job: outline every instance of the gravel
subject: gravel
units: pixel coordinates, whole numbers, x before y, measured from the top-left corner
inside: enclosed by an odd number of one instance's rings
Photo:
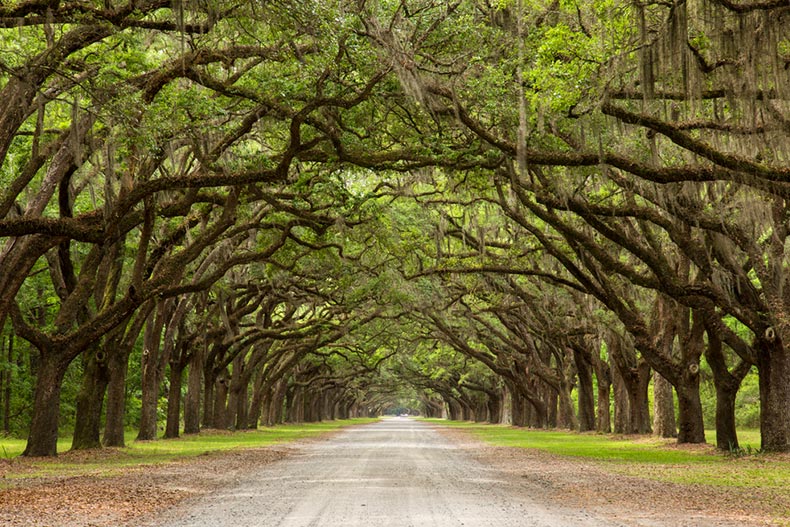
[[[271,526],[294,527],[316,526],[437,527],[464,526],[534,527],[615,526],[624,524],[557,503],[548,503],[524,493],[524,480],[472,458],[465,450],[427,424],[404,418],[383,420],[371,425],[349,429],[327,441],[310,444],[296,454],[256,472],[234,486],[179,507],[149,525],[159,527],[220,527]]]

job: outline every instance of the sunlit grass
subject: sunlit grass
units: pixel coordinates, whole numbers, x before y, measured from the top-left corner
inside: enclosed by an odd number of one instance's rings
[[[467,430],[476,437],[493,445],[541,450],[555,455],[584,458],[598,463],[608,471],[667,482],[735,487],[776,489],[790,496],[790,457],[783,455],[754,454],[736,457],[724,452],[717,452],[712,446],[678,446],[673,441],[645,436],[618,436],[587,433],[583,434],[561,431],[523,429],[500,425],[492,425],[441,420],[425,420],[433,423]],[[743,448],[751,445],[754,452],[759,444],[759,431],[748,430],[738,434]],[[707,433],[707,440],[715,442],[715,434]]]

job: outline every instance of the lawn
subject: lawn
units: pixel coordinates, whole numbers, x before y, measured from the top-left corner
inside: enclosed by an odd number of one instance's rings
[[[234,449],[257,448],[281,444],[313,437],[351,425],[369,423],[377,420],[363,418],[315,423],[291,424],[254,430],[230,432],[212,430],[174,439],[138,442],[134,440],[135,432],[128,432],[126,439],[127,446],[123,448],[108,448],[98,451],[68,452],[72,438],[64,438],[58,441],[58,451],[65,453],[55,458],[24,459],[25,470],[12,470],[4,476],[9,479],[50,475],[69,476],[89,473],[111,475],[126,467],[166,463],[186,458]],[[0,459],[13,459],[21,454],[25,446],[25,440],[0,437]]]
[[[431,419],[427,422],[466,430],[479,439],[494,445],[542,450],[556,455],[586,458],[604,466],[608,471],[662,481],[691,484],[774,489],[790,494],[790,455],[753,454],[736,456],[716,451],[712,445],[676,445],[674,441],[645,436],[620,436],[586,433],[582,434],[564,431],[523,429],[507,426]],[[759,443],[759,431],[745,431],[739,435],[744,446],[749,445],[754,453]],[[715,441],[715,434],[708,432],[708,441]]]

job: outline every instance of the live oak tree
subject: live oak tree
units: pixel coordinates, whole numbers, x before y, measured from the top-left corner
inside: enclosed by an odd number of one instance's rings
[[[182,384],[186,374],[185,426],[191,434],[203,426],[236,427],[377,411],[402,394],[420,397],[433,414],[441,397],[454,417],[497,420],[507,393],[515,423],[609,430],[609,389],[615,392],[617,431],[649,431],[647,387],[668,381],[679,399],[679,441],[703,442],[700,368],[709,368],[715,385],[718,447],[736,447],[734,395],[754,365],[760,380],[762,445],[770,451],[790,449],[790,396],[786,281],[789,16],[784,3],[707,0],[646,3],[508,1],[274,2],[16,2],[0,7],[0,170],[0,328],[30,342],[37,350],[36,390],[27,455],[54,455],[61,381],[78,360],[81,368],[73,448],[97,447],[106,392],[105,444],[122,444],[127,369],[142,369],[140,439],[157,437],[157,403],[168,380],[167,436],[179,435]]]
[[[705,329],[717,326],[744,361],[758,364],[761,374],[763,446],[775,450],[787,450],[786,381],[786,354],[780,344],[783,303],[779,298],[784,241],[781,213],[784,152],[775,140],[784,135],[785,27],[781,22],[784,6],[706,2],[674,6],[652,5],[605,14],[594,5],[565,10],[562,5],[526,6],[509,2],[505,17],[492,17],[491,29],[508,48],[477,47],[490,54],[475,67],[460,68],[451,84],[435,71],[438,64],[457,64],[462,52],[449,46],[447,55],[439,56],[428,46],[415,53],[403,42],[378,35],[381,47],[395,56],[406,53],[414,62],[401,75],[405,87],[437,116],[460,124],[510,159],[502,169],[503,203],[518,202],[529,211],[524,227],[540,240],[542,224],[552,225],[565,240],[560,244],[543,236],[553,255],[593,294],[621,319],[645,357],[662,376],[673,378],[679,397],[689,405],[691,422],[681,425],[681,440],[702,440],[696,377]],[[620,297],[622,288],[646,288],[673,299],[694,315],[693,324],[684,330],[681,362],[672,368],[656,349],[657,342],[638,306]],[[770,212],[735,216],[749,228],[735,230],[727,225],[728,212],[711,195],[730,198],[734,192],[764,195]],[[746,266],[720,260],[727,254],[715,246],[734,236],[740,240]],[[599,248],[600,241],[617,245],[644,268],[626,268]],[[752,329],[752,342],[738,341],[724,322],[730,316]],[[513,103],[508,107],[487,104],[486,94],[493,91]],[[670,239],[676,255],[668,260],[655,251]],[[702,208],[685,201],[689,194],[705,201]],[[613,282],[606,274],[621,275],[627,282]],[[706,13],[700,23],[692,22],[696,13]],[[713,222],[698,222],[710,212]],[[751,288],[755,294],[743,295],[738,291]]]

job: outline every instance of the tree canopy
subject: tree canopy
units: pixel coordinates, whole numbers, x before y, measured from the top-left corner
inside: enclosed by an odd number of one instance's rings
[[[74,429],[74,449],[123,444],[124,427],[136,426],[140,440],[196,432],[202,427],[235,428],[408,409],[424,413],[529,426],[677,435],[679,442],[704,442],[706,423],[715,424],[719,448],[737,448],[737,425],[759,425],[765,450],[790,451],[790,299],[788,282],[790,85],[790,8],[785,1],[682,0],[667,2],[528,0],[243,2],[231,0],[17,0],[0,5],[0,367],[0,397],[4,431],[28,434],[27,456],[55,455],[59,429]],[[746,392],[758,398],[755,411],[742,411]]]

